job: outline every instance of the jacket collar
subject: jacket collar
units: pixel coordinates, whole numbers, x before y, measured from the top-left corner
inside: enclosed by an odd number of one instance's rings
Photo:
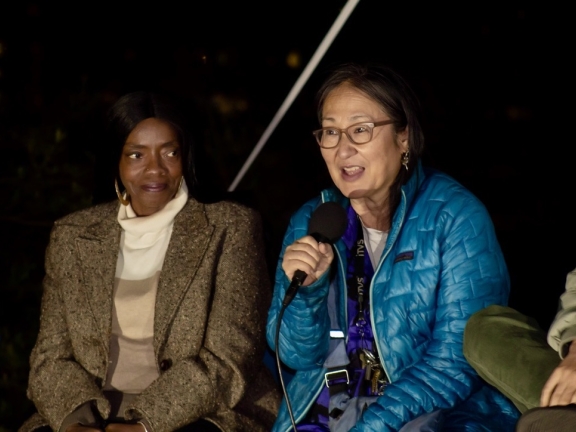
[[[121,235],[121,229],[116,220],[119,204],[114,202],[104,206],[97,222],[88,226],[76,239],[75,243],[79,258],[81,274],[78,276],[83,278],[83,283],[90,312],[101,334],[103,345],[107,352],[111,331],[112,300],[115,281],[115,272]]]
[[[154,332],[154,344],[156,352],[160,349],[171,321],[190,285],[208,245],[214,229],[209,223],[204,212],[204,205],[190,199],[174,220],[174,225],[159,281],[155,307]],[[115,275],[121,235],[121,228],[117,221],[118,204],[111,203],[103,208],[101,217],[97,223],[88,226],[76,239],[76,246],[80,260],[80,264],[90,310],[103,338],[104,345],[107,350],[111,333],[112,313],[112,305],[115,281]],[[194,227],[194,232],[190,234],[190,227]],[[192,315],[195,311],[189,311]]]
[[[214,231],[214,226],[210,225],[204,211],[204,205],[194,200],[190,200],[176,217],[168,248],[166,252],[158,287],[155,310],[154,341],[154,346],[157,353],[167,338],[167,334],[171,322],[187,292],[204,256]],[[192,309],[186,312],[191,316],[201,316],[203,312]],[[198,302],[199,306],[204,304]],[[196,303],[192,303],[195,308]],[[208,285],[207,290],[211,289]],[[193,232],[189,231],[193,228]]]

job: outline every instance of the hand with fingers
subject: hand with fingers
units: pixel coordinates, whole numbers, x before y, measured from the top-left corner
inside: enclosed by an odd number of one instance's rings
[[[141,423],[130,424],[120,423],[109,423],[104,430],[104,432],[147,432],[145,426]],[[91,426],[87,426],[77,423],[66,428],[66,432],[103,432],[103,430],[99,428]]]
[[[148,432],[145,427],[142,423],[129,424],[119,423],[111,423],[106,427],[105,432]]]
[[[66,428],[66,432],[103,432],[102,429],[96,427],[90,426],[86,426],[79,423],[78,423],[70,425]]]
[[[573,404],[576,403],[576,343],[572,343],[567,354],[557,368],[553,372],[544,386],[541,395],[540,406],[544,407]]]
[[[320,243],[313,238],[310,234],[297,240],[292,244],[286,248],[283,258],[282,267],[287,277],[292,280],[294,273],[298,270],[305,272],[307,276],[301,286],[307,286],[319,279],[329,267],[334,257],[334,253],[331,245],[327,243]]]

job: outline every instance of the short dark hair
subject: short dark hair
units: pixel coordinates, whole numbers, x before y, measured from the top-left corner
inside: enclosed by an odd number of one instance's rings
[[[318,121],[322,123],[322,114],[324,102],[329,94],[343,83],[347,83],[362,92],[381,106],[393,121],[396,132],[401,131],[408,127],[408,138],[410,157],[407,170],[401,169],[391,187],[390,194],[391,215],[393,215],[399,202],[401,191],[401,186],[407,182],[422,156],[424,149],[424,135],[422,130],[420,114],[421,109],[419,100],[410,85],[397,71],[386,65],[371,63],[364,64],[350,63],[344,63],[332,69],[316,94]]]
[[[142,121],[149,118],[154,118],[165,121],[173,127],[178,136],[182,158],[182,172],[190,193],[193,197],[196,186],[196,181],[194,161],[194,142],[185,120],[183,112],[174,100],[170,99],[167,95],[146,91],[136,91],[121,96],[108,111],[106,121],[107,125],[106,132],[107,147],[111,150],[110,163],[115,165],[111,169],[120,184],[120,177],[118,172],[121,153],[127,138],[134,128]]]

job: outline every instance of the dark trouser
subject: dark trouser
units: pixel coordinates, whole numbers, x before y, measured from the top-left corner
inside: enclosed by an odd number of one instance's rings
[[[217,426],[210,422],[202,419],[201,419],[191,424],[187,425],[179,429],[175,432],[222,432]]]
[[[467,360],[484,380],[499,390],[511,400],[522,413],[532,408],[538,407],[542,389],[552,372],[560,364],[560,358],[557,352],[548,345],[545,332],[540,328],[535,320],[507,307],[492,305],[474,314],[469,320],[464,333],[464,354]]]
[[[111,405],[110,419],[105,423],[125,423],[124,418],[118,413],[123,413],[128,405],[137,397],[137,395],[127,394],[117,391],[104,391],[104,393]],[[176,430],[173,432],[222,432],[218,427],[211,422],[203,419],[199,419]]]
[[[524,413],[517,423],[516,432],[574,432],[576,429],[576,405],[572,404],[565,406],[557,406],[542,408],[534,408]]]

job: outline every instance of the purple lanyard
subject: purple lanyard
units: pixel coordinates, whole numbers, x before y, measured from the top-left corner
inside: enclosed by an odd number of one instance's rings
[[[360,350],[365,349],[374,352],[374,342],[372,329],[370,321],[370,310],[369,287],[374,271],[365,246],[362,224],[351,205],[348,210],[348,228],[342,239],[347,247],[348,266],[347,271],[348,341],[345,348],[350,359],[357,358]],[[328,430],[328,409],[330,397],[329,389],[325,386],[305,420],[298,424],[298,431],[322,432]],[[357,360],[348,365],[348,369],[351,382],[348,391],[351,397],[369,395],[373,394],[363,384],[365,370],[359,367]]]
[[[347,292],[348,312],[348,338],[347,351],[350,357],[360,349],[364,348],[372,351],[373,345],[373,334],[370,322],[370,308],[369,287],[374,271],[366,249],[361,222],[351,206],[348,212],[349,226],[344,239],[348,246]],[[355,238],[351,237],[355,234]]]

